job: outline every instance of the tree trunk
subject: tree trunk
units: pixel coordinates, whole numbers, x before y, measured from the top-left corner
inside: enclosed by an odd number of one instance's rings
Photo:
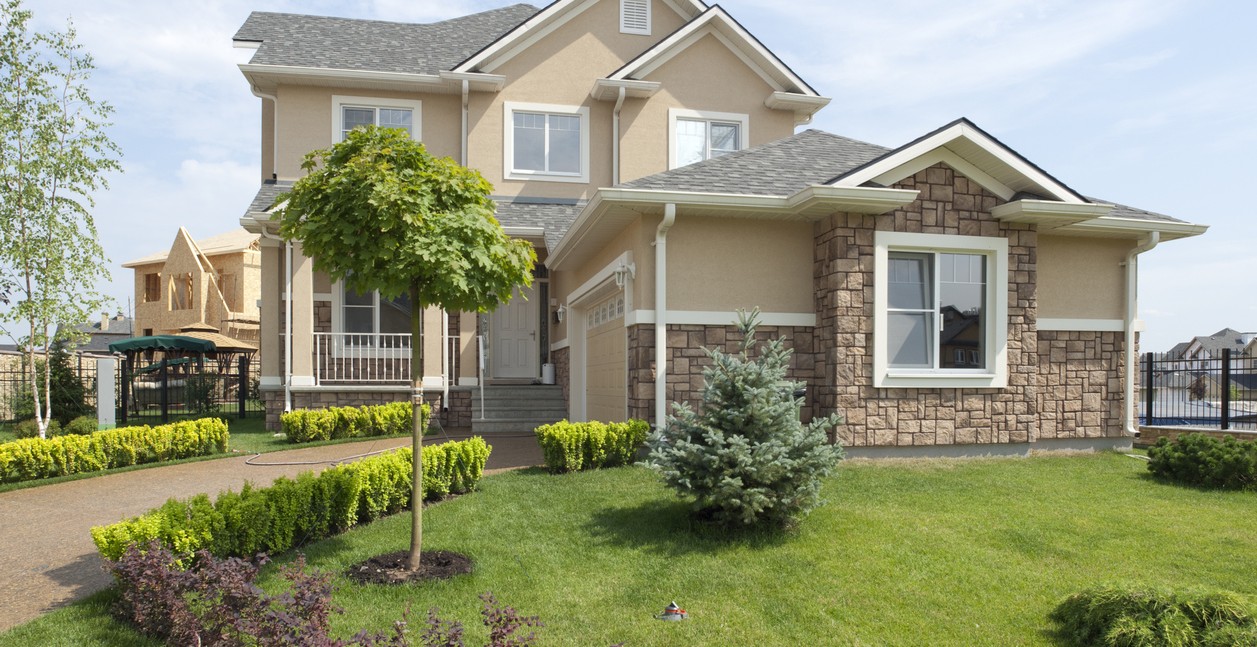
[[[411,353],[411,392],[413,412],[412,447],[412,530],[408,561],[408,570],[415,571],[419,569],[421,557],[422,535],[422,506],[423,502],[422,473],[422,438],[424,431],[422,411],[423,401],[423,307],[418,301],[419,289],[418,280],[413,280],[410,287],[412,348]]]

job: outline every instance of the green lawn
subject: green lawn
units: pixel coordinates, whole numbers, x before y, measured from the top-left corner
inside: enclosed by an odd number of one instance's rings
[[[846,463],[824,489],[828,502],[789,533],[729,535],[689,522],[686,508],[645,468],[630,468],[557,476],[530,469],[485,478],[480,492],[431,507],[425,514],[425,548],[458,550],[474,557],[476,572],[451,581],[398,588],[356,586],[340,578],[335,602],[347,610],[335,623],[343,636],[363,627],[383,629],[408,606],[417,624],[432,605],[469,625],[470,644],[481,638],[478,594],[490,590],[522,612],[542,616],[541,645],[845,645],[1052,645],[1046,614],[1064,595],[1100,582],[1140,582],[1171,587],[1201,585],[1257,594],[1257,493],[1216,493],[1162,484],[1148,478],[1144,461],[1110,454],[1003,459]],[[123,631],[105,616],[100,598],[50,614],[0,637],[0,645],[91,644],[96,636]],[[305,548],[313,566],[336,571],[376,553],[406,547],[409,521],[403,514]],[[692,617],[684,623],[663,623],[650,618],[674,598]]]

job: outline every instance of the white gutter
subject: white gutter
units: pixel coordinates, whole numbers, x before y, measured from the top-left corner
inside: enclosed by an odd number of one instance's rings
[[[270,100],[273,104],[272,163],[272,177],[276,177],[275,175],[278,164],[278,121],[279,117],[278,108],[277,96],[272,94],[267,94],[260,91],[256,85],[250,84],[250,90],[253,95],[262,99]]]
[[[1160,240],[1160,232],[1152,231],[1144,243],[1131,250],[1127,256],[1125,263],[1126,269],[1126,293],[1127,301],[1124,321],[1125,337],[1124,351],[1125,355],[1125,405],[1126,435],[1133,437],[1138,433],[1135,404],[1135,376],[1138,369],[1137,357],[1135,353],[1135,333],[1134,326],[1137,313],[1137,301],[1138,255],[1151,250],[1157,246]],[[1151,384],[1144,387],[1151,388]]]
[[[461,159],[460,164],[465,167],[468,165],[468,120],[469,98],[470,83],[467,79],[463,79],[461,83]]]
[[[676,205],[668,202],[665,206],[663,219],[656,229],[655,250],[655,335],[656,363],[654,392],[655,400],[655,424],[657,430],[663,427],[666,417],[667,335],[667,276],[666,237],[676,218]]]
[[[620,184],[620,117],[621,111],[626,95],[626,88],[621,85],[618,89],[617,99],[613,111],[612,136],[612,186]]]

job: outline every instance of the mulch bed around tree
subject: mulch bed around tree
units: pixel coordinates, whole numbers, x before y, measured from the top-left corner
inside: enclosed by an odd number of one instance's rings
[[[472,561],[467,555],[443,550],[421,552],[420,567],[417,571],[409,571],[407,566],[409,551],[400,551],[372,557],[349,568],[346,573],[347,577],[359,584],[400,584],[439,579],[448,579],[456,575],[470,573],[472,569]]]

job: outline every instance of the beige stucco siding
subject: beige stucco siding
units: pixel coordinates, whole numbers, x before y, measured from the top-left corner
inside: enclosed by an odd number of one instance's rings
[[[271,174],[277,172],[275,164],[275,136],[274,121],[275,109],[274,102],[268,99],[261,99],[261,139],[260,143],[261,167],[261,180],[271,179]]]
[[[668,234],[668,306],[669,310],[726,312],[741,308],[749,309],[757,307],[766,312],[813,313],[813,231],[810,223],[681,216]]]
[[[454,95],[400,92],[346,88],[325,88],[285,85],[276,90],[278,101],[279,158],[276,171],[281,180],[292,180],[305,175],[300,169],[301,160],[309,151],[330,146],[333,142],[333,96],[361,97],[367,99],[400,99],[420,102],[419,128],[422,141],[433,154],[459,159],[461,144],[461,115],[460,98]]]
[[[645,80],[662,82],[662,89],[649,99],[627,102],[621,114],[623,135],[621,181],[629,181],[666,170],[669,162],[669,110],[674,108],[748,115],[749,133],[744,134],[744,147],[756,146],[791,135],[794,131],[794,112],[765,108],[764,101],[774,89],[714,36],[707,35],[648,75]]]
[[[1113,239],[1094,239],[1043,235],[1039,237],[1038,255],[1038,318],[1089,319],[1121,319],[1124,314],[1124,261],[1132,246],[1132,241]]]
[[[654,226],[658,219],[652,224],[648,216],[632,222],[598,252],[582,265],[572,270],[555,272],[551,277],[551,294],[562,304],[567,304],[569,296],[626,251],[631,252],[636,269],[636,278],[632,281],[631,308],[636,309],[648,307],[642,304],[653,292],[653,248],[650,244],[653,240]],[[552,326],[551,342],[555,343],[567,338],[566,323]]]

